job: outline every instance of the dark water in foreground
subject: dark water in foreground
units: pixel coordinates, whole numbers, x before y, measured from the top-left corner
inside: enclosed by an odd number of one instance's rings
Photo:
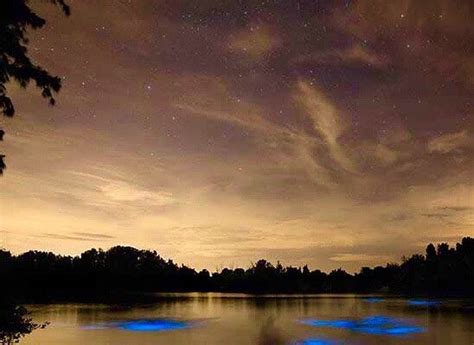
[[[103,344],[155,344],[178,345],[186,344],[229,345],[255,344],[268,345],[291,344],[314,345],[361,344],[421,344],[474,344],[474,311],[472,302],[447,300],[430,301],[422,300],[368,298],[357,296],[280,296],[252,297],[235,294],[168,294],[155,304],[126,307],[114,307],[96,304],[62,304],[29,306],[35,321],[50,321],[51,325],[43,330],[37,330],[23,340],[22,344],[74,345]]]

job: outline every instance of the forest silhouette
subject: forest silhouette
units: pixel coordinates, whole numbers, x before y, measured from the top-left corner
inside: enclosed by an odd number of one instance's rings
[[[474,238],[466,237],[452,249],[447,243],[427,246],[425,255],[416,254],[402,260],[400,264],[389,264],[372,268],[364,267],[357,274],[350,274],[340,268],[327,273],[317,269],[311,270],[307,267],[283,267],[279,262],[275,265],[263,259],[256,262],[246,269],[240,268],[227,268],[211,273],[206,270],[197,271],[184,265],[178,265],[171,260],[165,260],[156,251],[142,250],[125,246],[117,246],[105,251],[101,249],[90,249],[75,257],[56,255],[50,252],[30,251],[16,256],[5,250],[0,250],[0,275],[11,295],[35,301],[41,299],[81,298],[87,296],[106,296],[111,293],[138,292],[157,292],[162,291],[177,292],[202,291],[260,293],[373,293],[382,292],[412,295],[449,295],[470,296],[474,295]]]

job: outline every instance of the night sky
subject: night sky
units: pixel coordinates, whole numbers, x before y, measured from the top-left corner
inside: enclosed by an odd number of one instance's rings
[[[35,7],[48,21],[46,28],[31,34],[30,51],[35,61],[64,79],[55,107],[48,106],[33,85],[25,91],[11,83],[8,88],[17,109],[15,118],[1,120],[7,132],[1,147],[7,156],[8,169],[0,180],[0,246],[19,253],[33,248],[75,255],[88,248],[122,244],[157,250],[162,256],[199,268],[247,266],[261,258],[293,265],[309,264],[311,268],[357,270],[362,266],[382,264],[422,250],[428,242],[454,242],[474,233],[474,5],[473,1],[291,1],[69,0],[72,16],[66,17],[55,7],[45,4]]]

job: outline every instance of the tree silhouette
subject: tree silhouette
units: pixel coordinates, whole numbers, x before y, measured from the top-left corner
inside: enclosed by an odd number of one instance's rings
[[[12,101],[7,92],[6,84],[11,81],[15,82],[25,89],[32,81],[41,91],[41,95],[48,100],[51,105],[55,105],[55,100],[53,94],[58,92],[61,87],[61,80],[58,76],[54,76],[31,60],[28,50],[28,42],[27,34],[29,30],[36,30],[42,28],[46,23],[45,19],[37,15],[29,5],[29,0],[2,0],[0,3],[0,112],[7,117],[12,117],[15,113],[15,109]],[[70,7],[62,0],[44,0],[56,6],[58,5],[67,17],[70,13]],[[4,161],[4,155],[0,153],[0,175],[6,167]],[[3,139],[4,131],[0,129],[0,141]]]
[[[28,311],[24,307],[15,305],[15,304],[7,302],[0,302],[0,345],[9,345],[20,342],[21,338],[35,330],[47,327],[47,323],[39,324],[33,322],[29,315]]]
[[[96,299],[108,298],[113,295],[122,298],[125,293],[160,291],[208,291],[262,293],[362,293],[389,292],[413,295],[451,295],[474,296],[474,239],[466,237],[452,249],[446,244],[440,244],[437,248],[431,244],[426,247],[426,255],[416,254],[404,259],[401,264],[389,264],[372,268],[364,267],[357,274],[350,274],[340,268],[327,274],[318,270],[311,270],[306,266],[301,267],[283,266],[279,263],[275,265],[263,259],[258,261],[249,268],[226,268],[211,274],[205,270],[198,272],[192,268],[163,259],[156,251],[144,250],[123,246],[112,247],[108,250],[94,249],[89,250],[76,257],[57,255],[49,252],[37,251],[30,251],[16,256],[5,250],[0,250],[0,276],[2,280],[10,282],[5,288],[11,294],[36,301],[47,295],[54,299],[65,298],[82,299],[92,297]]]
[[[37,15],[29,5],[29,0],[0,0],[0,112],[5,117],[12,117],[15,113],[15,108],[11,99],[7,93],[6,84],[12,81],[25,88],[32,82],[41,90],[41,95],[48,100],[51,105],[56,104],[53,95],[61,89],[61,78],[52,75],[46,70],[32,61],[29,55],[27,34],[29,30],[36,30],[42,28],[46,23],[45,19]],[[29,318],[27,309],[10,301],[8,293],[4,293],[0,302],[0,344],[9,344],[18,343],[22,337],[38,328],[44,328],[47,324],[36,324]],[[67,17],[70,13],[70,7],[62,0],[44,0],[59,7]],[[4,263],[9,263],[12,256],[1,250],[0,260]],[[0,176],[6,167],[4,154],[0,153]],[[0,270],[1,276],[5,279],[5,269],[9,269],[8,265]],[[0,129],[0,141],[2,141],[5,133],[3,129]]]

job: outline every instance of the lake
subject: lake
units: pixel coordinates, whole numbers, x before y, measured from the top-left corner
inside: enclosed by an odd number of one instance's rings
[[[50,325],[45,330],[37,330],[22,340],[22,344],[74,345],[103,344],[144,344],[189,345],[193,344],[220,345],[254,344],[258,345],[299,344],[303,345],[376,344],[431,344],[474,344],[474,311],[472,302],[456,300],[412,300],[400,298],[365,297],[350,295],[317,295],[263,296],[255,297],[239,294],[194,293],[190,294],[161,294],[158,302],[146,305],[118,306],[95,304],[54,304],[29,306],[35,321],[50,321]]]

